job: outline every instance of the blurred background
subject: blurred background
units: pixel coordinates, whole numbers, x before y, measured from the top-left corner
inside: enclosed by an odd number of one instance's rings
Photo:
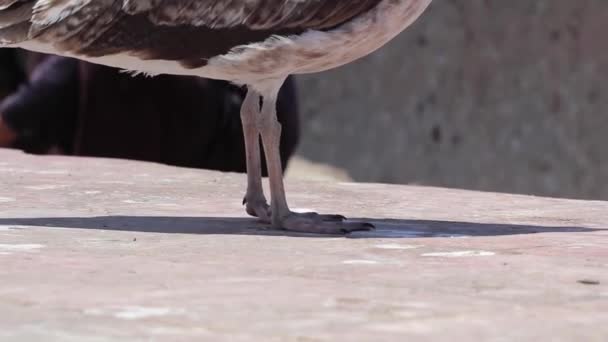
[[[300,97],[302,130],[298,155],[306,159],[337,167],[337,178],[343,178],[345,172],[356,181],[416,184],[575,198],[608,199],[608,114],[608,96],[606,79],[608,75],[608,0],[435,0],[429,9],[414,25],[385,47],[367,58],[333,71],[297,78]]]

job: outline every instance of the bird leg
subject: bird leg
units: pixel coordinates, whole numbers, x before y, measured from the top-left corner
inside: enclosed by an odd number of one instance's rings
[[[262,168],[260,152],[260,131],[259,129],[261,116],[260,109],[260,94],[253,89],[249,89],[241,107],[241,118],[244,136],[246,155],[247,177],[247,189],[243,202],[246,206],[247,214],[257,217],[266,222],[270,223],[270,208],[264,194],[262,184]]]
[[[281,131],[281,127],[276,114],[276,103],[279,89],[263,92],[263,102],[261,111],[259,131],[261,135],[267,164],[271,194],[271,223],[273,228],[306,233],[331,234],[342,234],[357,231],[364,231],[372,229],[373,225],[366,223],[345,222],[342,215],[321,215],[314,213],[295,213],[290,210],[287,203],[284,187],[282,169],[279,150]]]

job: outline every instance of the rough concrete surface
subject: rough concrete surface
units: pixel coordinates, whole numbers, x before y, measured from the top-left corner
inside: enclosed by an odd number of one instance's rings
[[[429,9],[413,26],[384,48],[359,62],[331,71],[299,78],[304,129],[300,154],[310,159],[346,169],[356,180],[419,184],[543,195],[608,200],[608,114],[608,82],[608,46],[605,42],[605,34],[608,30],[608,0],[435,0]]]
[[[269,230],[244,214],[240,204],[245,184],[245,176],[178,168],[140,162],[62,157],[37,157],[0,150],[0,341],[178,341],[182,340],[235,341],[604,341],[608,340],[608,202],[567,200],[434,188],[375,184],[288,182],[289,197],[293,206],[369,219],[378,225],[376,231],[343,237],[287,234]]]

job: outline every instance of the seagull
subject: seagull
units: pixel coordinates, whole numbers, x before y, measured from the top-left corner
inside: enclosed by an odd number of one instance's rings
[[[0,47],[20,48],[36,52],[65,56],[148,75],[166,74],[196,76],[228,81],[248,89],[241,109],[247,166],[247,188],[243,203],[248,214],[259,218],[273,228],[296,232],[322,234],[342,234],[373,229],[370,223],[348,221],[343,216],[295,212],[289,209],[285,193],[279,150],[281,130],[276,114],[277,93],[289,75],[321,72],[347,64],[374,52],[412,24],[430,4],[432,0],[0,0]],[[269,206],[262,185],[260,137],[267,163],[271,201]]]

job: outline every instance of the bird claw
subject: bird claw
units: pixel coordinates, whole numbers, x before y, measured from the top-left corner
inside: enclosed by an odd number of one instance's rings
[[[341,215],[322,215],[315,213],[293,213],[293,212],[277,222],[281,229],[293,232],[319,234],[324,234],[341,235],[359,231],[369,231],[375,229],[373,224],[365,222],[347,222],[345,217]]]
[[[243,200],[243,205],[245,205],[247,213],[252,216],[257,217],[261,220],[266,223],[271,223],[271,211],[270,207],[267,202],[265,198],[253,200],[248,200],[246,196]]]

